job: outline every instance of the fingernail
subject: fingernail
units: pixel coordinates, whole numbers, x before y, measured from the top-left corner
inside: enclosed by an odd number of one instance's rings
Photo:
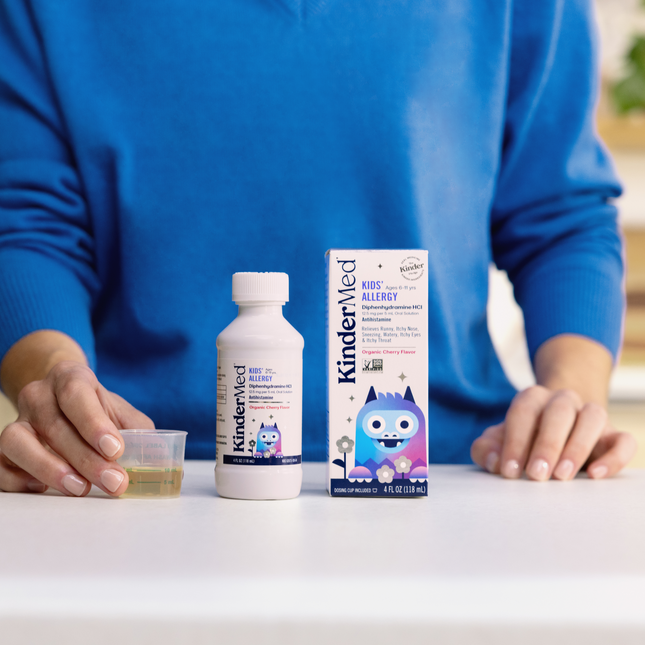
[[[515,460],[508,460],[504,465],[502,469],[502,473],[504,477],[509,478],[518,478],[520,473],[519,468],[519,463]]]
[[[485,467],[489,472],[494,473],[496,469],[499,462],[499,456],[497,452],[492,452],[488,454],[485,463]]]
[[[534,459],[527,470],[529,477],[535,480],[539,481],[543,481],[548,478],[549,470],[549,466],[547,462],[543,459]]]
[[[64,477],[62,481],[64,488],[74,496],[78,496],[82,495],[86,488],[87,482],[77,476],[72,474],[69,474]]]
[[[31,492],[40,493],[44,492],[47,488],[47,486],[41,482],[34,479],[27,482],[27,487]]]
[[[115,470],[108,469],[103,472],[100,477],[102,483],[110,492],[114,492],[118,489],[122,482],[124,478],[124,474]]]
[[[101,450],[105,456],[110,457],[114,456],[119,450],[121,446],[120,442],[114,437],[112,435],[106,434],[99,441],[99,446]]]
[[[606,476],[608,472],[607,466],[603,465],[599,465],[590,470],[588,470],[588,474],[594,479],[600,479]]]
[[[558,479],[565,480],[569,479],[573,473],[574,465],[572,461],[568,459],[563,459],[557,466],[554,471],[554,474]]]

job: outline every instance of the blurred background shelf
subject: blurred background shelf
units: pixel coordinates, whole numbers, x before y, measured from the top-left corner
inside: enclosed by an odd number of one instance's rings
[[[613,152],[632,151],[645,153],[645,115],[640,114],[636,115],[622,116],[621,117],[609,114],[598,115],[597,124],[598,134]]]
[[[645,374],[645,228],[642,229],[625,229],[627,269],[626,279],[627,307],[625,325],[624,349],[621,357],[621,366],[641,367]],[[642,390],[642,396],[645,400],[645,378],[641,384]],[[645,175],[643,175],[643,183],[645,183]]]

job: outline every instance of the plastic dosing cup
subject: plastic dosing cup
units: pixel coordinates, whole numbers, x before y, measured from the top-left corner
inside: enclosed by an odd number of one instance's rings
[[[128,490],[120,497],[127,498],[170,498],[179,497],[182,484],[186,431],[169,430],[125,429],[120,431],[125,443],[124,453],[117,461],[125,469],[129,479]]]

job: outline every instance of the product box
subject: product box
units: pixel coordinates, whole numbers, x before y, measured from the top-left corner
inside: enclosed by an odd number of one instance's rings
[[[340,250],[332,249],[326,253],[327,279],[327,389],[328,491],[333,496],[386,497],[408,497],[427,496],[428,333],[428,295],[427,250]]]

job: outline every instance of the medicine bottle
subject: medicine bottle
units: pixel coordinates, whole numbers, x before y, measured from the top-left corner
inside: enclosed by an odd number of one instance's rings
[[[234,273],[232,281],[233,300],[238,304],[238,316],[217,337],[217,421],[215,481],[218,494],[224,497],[247,499],[286,499],[296,497],[300,491],[302,480],[301,452],[302,438],[302,355],[304,340],[282,315],[282,306],[289,300],[289,276],[284,273]]]

